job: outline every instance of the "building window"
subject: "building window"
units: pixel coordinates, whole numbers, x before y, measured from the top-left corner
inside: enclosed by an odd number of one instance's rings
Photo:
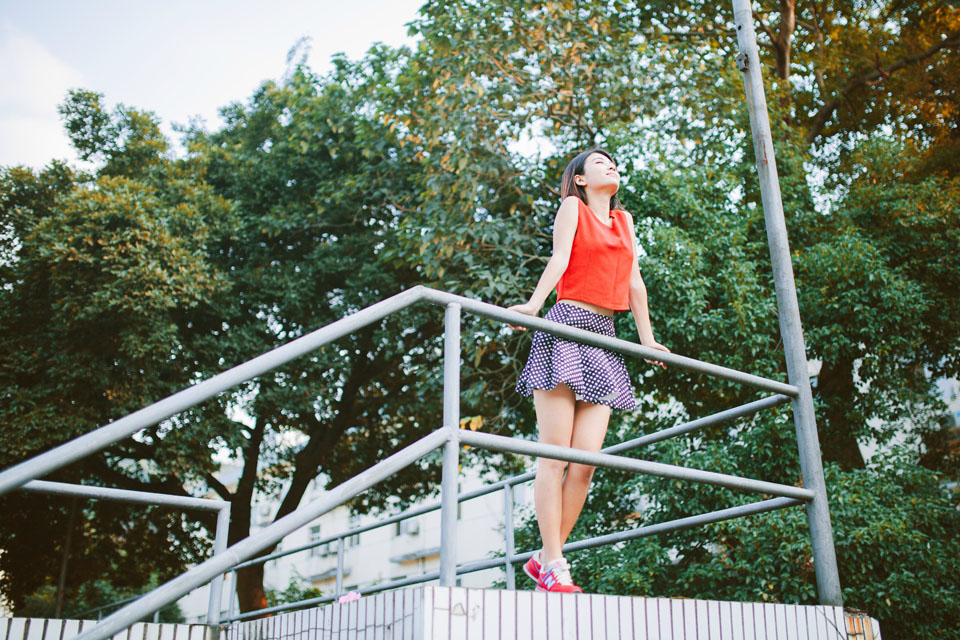
[[[321,539],[321,525],[316,525],[309,528],[309,542],[313,543]],[[328,545],[319,545],[321,546],[316,546],[310,549],[310,557],[323,557],[323,549]]]
[[[420,524],[418,520],[414,519],[406,519],[408,520],[403,520],[396,523],[395,535],[398,536],[404,535],[413,536],[420,534]]]

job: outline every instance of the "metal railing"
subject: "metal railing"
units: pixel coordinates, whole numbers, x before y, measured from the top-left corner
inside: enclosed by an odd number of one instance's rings
[[[187,509],[213,511],[217,513],[213,554],[222,553],[226,548],[231,506],[229,502],[218,500],[112,488],[35,480],[22,485],[19,490],[49,494],[73,496],[99,500],[173,507]],[[218,624],[223,581],[220,575],[211,580],[207,618],[208,624]],[[142,596],[137,596],[89,610],[82,613],[97,612],[99,620],[104,609],[135,601]]]
[[[292,533],[435,450],[442,447],[444,472],[441,482],[441,548],[439,572],[389,585],[394,587],[437,578],[443,586],[456,583],[455,538],[459,449],[461,444],[654,475],[696,481],[779,497],[740,507],[574,543],[564,547],[570,551],[741,516],[813,501],[818,497],[813,490],[613,455],[638,444],[632,441],[595,453],[475,432],[460,432],[459,421],[460,310],[465,310],[476,315],[545,332],[634,357],[660,361],[689,370],[702,372],[781,394],[717,415],[733,417],[785,402],[788,396],[796,403],[798,391],[795,386],[548,321],[456,295],[418,286],[382,301],[86,435],[0,473],[0,490],[11,488],[93,452],[188,407],[204,401],[235,384],[265,373],[311,350],[381,320],[402,309],[424,301],[445,307],[444,365],[444,414],[442,427],[312,501],[110,615],[95,628],[78,636],[85,640],[105,638],[236,567]],[[460,574],[524,560],[531,554],[513,554],[509,548],[504,559],[490,559],[459,567]],[[721,419],[713,416],[647,436],[646,443],[684,433]],[[817,571],[830,569],[817,564]],[[102,432],[109,431],[110,441]]]
[[[0,473],[0,495],[131,435],[319,347],[421,301],[445,306],[444,397],[442,427],[254,534],[112,614],[93,629],[78,636],[84,640],[102,640],[253,557],[288,535],[438,448],[443,448],[440,569],[436,576],[442,585],[453,585],[458,570],[455,564],[457,481],[460,444],[716,484],[750,492],[770,493],[779,497],[740,507],[602,537],[606,543],[743,515],[747,506],[757,512],[805,502],[819,596],[822,604],[840,606],[842,602],[801,325],[751,9],[749,0],[732,0],[739,50],[735,60],[743,74],[777,299],[779,321],[790,385],[543,320],[433,289],[415,287],[369,307],[52,450]],[[800,488],[660,464],[604,453],[592,453],[478,433],[460,432],[459,419],[460,311],[547,332],[570,340],[735,381],[791,398],[804,486]],[[486,561],[497,564],[523,560],[526,554],[511,555],[509,540],[505,558]],[[565,547],[572,551],[589,541],[579,541]],[[459,568],[462,572],[483,562]]]
[[[345,541],[355,536],[442,509],[441,502],[415,507],[394,515],[301,545],[248,560],[233,567],[228,574],[228,593],[232,593],[227,614],[220,620],[222,624],[333,602],[346,592],[343,584],[345,572],[344,559]],[[237,614],[235,608],[238,570],[336,543],[336,564],[334,570],[334,589],[332,594],[285,603]],[[504,555],[494,559],[484,559],[457,565],[457,576],[500,566],[504,571],[506,589],[515,589],[515,564],[525,562],[535,551],[516,553],[514,546],[514,487],[534,480],[535,471],[511,476],[456,497],[459,504],[499,491],[503,491]],[[803,498],[778,498],[698,516],[689,517],[670,522],[644,526],[614,534],[593,537],[565,544],[562,550],[571,552],[744,516],[757,514],[803,503]],[[602,449],[601,453],[614,454],[633,450],[683,434],[743,417],[789,402],[790,398],[783,395],[775,395]],[[420,575],[384,582],[358,586],[359,591],[366,595],[410,585],[438,580],[439,572],[426,572]]]

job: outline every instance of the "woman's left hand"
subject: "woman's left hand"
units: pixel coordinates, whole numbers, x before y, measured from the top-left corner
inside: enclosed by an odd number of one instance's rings
[[[670,353],[670,350],[665,346],[656,342],[652,342],[644,345],[643,346],[654,349],[660,350],[665,352]],[[666,369],[666,365],[662,362],[649,360],[645,359],[645,362],[659,366]]]
[[[536,317],[540,309],[528,301],[527,303],[512,306],[507,308],[508,311],[516,311],[528,315]],[[511,329],[515,329],[523,331],[527,331],[526,327],[507,323]]]

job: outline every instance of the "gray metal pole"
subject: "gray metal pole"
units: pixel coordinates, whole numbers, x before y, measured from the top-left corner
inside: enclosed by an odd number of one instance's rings
[[[223,574],[219,573],[210,583],[210,594],[208,606],[207,624],[211,626],[219,625],[222,602],[223,580]],[[219,510],[216,525],[213,556],[220,555],[227,547],[227,540],[230,522],[231,504],[227,503]]]
[[[441,485],[441,521],[440,586],[456,586],[456,550],[457,528],[459,458],[460,348],[460,304],[452,303],[445,307],[444,364],[443,415],[443,427],[447,440],[443,452],[443,463]]]
[[[504,504],[504,526],[505,548],[504,558],[506,581],[506,590],[515,590],[515,573],[513,565],[514,547],[514,533],[513,512],[514,508],[513,495],[513,486],[508,484],[504,486],[503,490]]]
[[[227,616],[227,620],[231,620],[234,618],[238,602],[238,579],[236,567],[234,567],[230,572],[230,586],[228,589],[229,598]]]
[[[676,426],[603,449],[599,453],[615,454],[664,440],[674,436],[755,413],[763,409],[791,401],[789,397],[776,395],[723,411]],[[440,509],[442,503],[436,502],[431,504],[413,508],[393,516],[351,529],[343,535],[352,535],[368,531]],[[536,472],[530,472],[510,477],[475,490],[458,495],[458,501],[462,502],[498,491],[507,485],[511,486],[533,480]],[[258,564],[304,551],[336,540],[337,536],[333,535],[306,544],[285,549],[238,564],[233,570]]]
[[[340,536],[337,540],[337,559],[335,585],[335,595],[339,596],[343,594],[344,564],[344,538]]]
[[[672,353],[667,353],[624,340],[606,336],[532,316],[461,296],[424,287],[422,291],[422,299],[432,304],[444,306],[454,303],[459,304],[464,311],[487,318],[549,333],[566,339],[600,347],[632,357],[655,360],[687,370],[714,376],[776,393],[792,396],[798,394],[795,386]]]
[[[437,430],[325,493],[323,497],[316,499],[232,546],[225,551],[194,567],[109,616],[96,626],[78,635],[76,640],[105,640],[153,612],[173,602],[193,589],[210,581],[215,577],[277,542],[286,536],[387,478],[444,444],[447,434],[442,430]]]
[[[812,500],[815,494],[809,489],[712,472],[600,453],[479,432],[463,431],[459,438],[462,444],[538,457],[543,457],[605,468],[609,468],[662,477],[704,483],[742,491],[807,500]]]
[[[784,345],[789,383],[799,389],[793,404],[804,486],[816,495],[807,507],[819,597],[822,605],[843,606],[817,431],[807,368],[807,362],[773,147],[750,0],[732,0],[739,47],[737,62],[744,74],[746,94],[778,304],[780,327]]]
[[[340,338],[422,300],[425,288],[417,286],[384,300],[204,381],[174,394],[160,401],[21,463],[0,473],[0,495],[112,444],[212,397],[245,381],[256,377],[307,353],[324,344]]]
[[[166,506],[213,511],[220,511],[230,504],[223,501],[142,491],[137,491],[94,486],[45,481],[32,481],[20,487],[20,490],[58,495],[66,495],[77,496],[93,499]]]

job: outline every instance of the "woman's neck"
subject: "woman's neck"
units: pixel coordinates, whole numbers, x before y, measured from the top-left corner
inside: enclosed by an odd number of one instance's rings
[[[610,215],[610,194],[598,193],[587,189],[586,192],[588,206],[597,216],[603,220],[607,220]]]

